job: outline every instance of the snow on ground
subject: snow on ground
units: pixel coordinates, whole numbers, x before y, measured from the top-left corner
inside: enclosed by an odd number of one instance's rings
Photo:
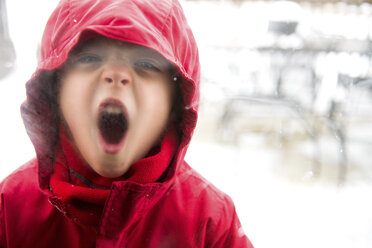
[[[350,165],[345,184],[340,187],[337,183],[338,168],[337,157],[327,150],[335,145],[325,137],[321,148],[324,155],[320,176],[313,176],[311,169],[311,160],[306,152],[301,153],[300,146],[307,147],[306,143],[297,143],[286,148],[276,146],[264,135],[257,133],[247,133],[238,144],[220,142],[215,136],[216,132],[214,126],[219,112],[206,103],[201,105],[199,123],[187,155],[185,159],[205,177],[231,196],[234,201],[245,232],[257,248],[281,247],[286,248],[305,248],[309,247],[330,248],[372,248],[372,208],[371,137],[365,135],[368,125],[361,129],[356,125],[350,132],[355,138],[349,145],[348,150]],[[9,23],[11,35],[16,47],[17,57],[17,64],[12,73],[0,80],[0,111],[1,115],[0,130],[0,178],[3,178],[16,168],[34,156],[34,151],[24,129],[19,112],[19,107],[25,97],[24,84],[31,75],[36,65],[36,50],[46,18],[57,1],[7,1]],[[226,13],[234,14],[237,10],[230,6],[217,9],[216,5],[203,3],[201,9],[193,11],[195,3],[183,2],[193,28],[201,19],[191,19],[203,15],[207,9],[210,13],[203,21],[209,25],[199,25],[218,33],[218,29],[225,28],[214,24],[223,23],[225,19],[232,19]],[[201,40],[201,54],[203,54],[203,44],[210,42],[213,35],[204,38],[200,36],[209,32],[195,29],[197,39]],[[233,41],[235,36],[223,37],[222,43]]]
[[[338,247],[368,248],[372,246],[372,200],[370,196],[372,192],[372,170],[371,141],[368,146],[352,143],[348,146],[349,165],[345,183],[338,185],[339,166],[337,154],[332,154],[332,150],[337,150],[330,137],[324,137],[320,145],[325,157],[321,159],[320,175],[315,175],[312,171],[312,153],[297,148],[306,145],[299,142],[285,146],[276,145],[273,139],[262,134],[252,133],[247,133],[238,144],[216,142],[215,131],[213,123],[214,113],[212,104],[201,105],[199,123],[193,140],[189,148],[186,160],[206,178],[231,196],[236,205],[237,211],[246,233],[256,247],[275,247],[296,248],[319,247],[323,248]]]

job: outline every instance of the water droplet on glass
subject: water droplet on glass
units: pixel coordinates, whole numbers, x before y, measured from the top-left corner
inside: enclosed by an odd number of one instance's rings
[[[12,62],[5,62],[4,66],[6,67],[4,68],[10,68],[14,65],[13,64]]]
[[[309,171],[303,176],[303,180],[309,180],[313,178],[314,176],[314,172],[313,171]]]

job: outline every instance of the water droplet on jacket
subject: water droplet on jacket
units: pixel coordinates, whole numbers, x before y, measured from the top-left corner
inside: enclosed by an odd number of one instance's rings
[[[244,232],[243,228],[241,226],[238,230],[238,235],[239,237],[243,237],[245,235]]]
[[[77,23],[77,20],[75,19],[72,20],[74,21],[72,22]]]

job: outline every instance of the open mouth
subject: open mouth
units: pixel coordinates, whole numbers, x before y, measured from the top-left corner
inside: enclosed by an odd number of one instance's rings
[[[120,101],[113,99],[107,99],[101,104],[99,108],[98,123],[98,127],[102,141],[107,145],[112,147],[112,145],[118,145],[122,142],[124,138],[128,128],[128,124],[127,115],[124,107]]]

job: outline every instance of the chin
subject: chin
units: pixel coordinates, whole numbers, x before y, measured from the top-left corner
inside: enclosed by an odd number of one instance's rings
[[[100,175],[100,176],[108,178],[116,178],[121,176],[126,172],[117,171],[109,170],[111,171],[104,170],[100,170],[95,172]]]
[[[95,172],[101,176],[108,178],[114,178],[119,177],[125,174],[128,169],[127,166],[119,165],[116,163],[107,163],[107,161],[105,161],[98,166],[92,167],[92,168]]]

